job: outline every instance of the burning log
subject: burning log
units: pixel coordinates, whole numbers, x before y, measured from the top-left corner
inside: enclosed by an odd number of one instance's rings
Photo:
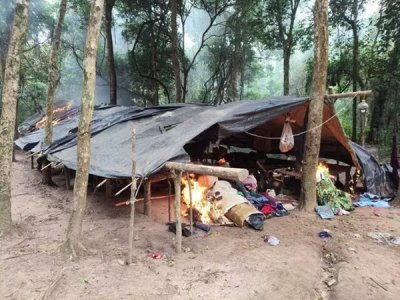
[[[219,167],[213,166],[198,165],[185,163],[171,162],[167,162],[165,165],[166,168],[170,170],[177,170],[185,172],[190,172],[198,174],[209,175],[215,176],[219,178],[222,178],[231,180],[236,181],[236,180],[241,181],[245,179],[249,174],[248,170],[244,169],[234,168]]]

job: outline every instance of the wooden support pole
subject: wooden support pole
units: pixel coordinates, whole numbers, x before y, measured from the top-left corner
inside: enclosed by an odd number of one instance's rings
[[[165,167],[170,170],[175,170],[179,171],[190,172],[199,174],[216,176],[218,177],[235,181],[241,181],[245,179],[249,174],[248,170],[244,169],[236,168],[232,168],[212,166],[200,165],[186,163],[172,162],[166,162]]]
[[[111,200],[113,195],[112,194],[112,186],[111,179],[106,179],[106,199],[107,201]]]
[[[181,183],[182,171],[176,171],[175,174],[174,178],[175,196],[175,212],[176,240],[176,251],[178,254],[181,253],[182,249],[182,234],[181,213]]]
[[[64,173],[66,185],[66,189],[69,190],[71,189],[69,172],[68,168],[64,166]]]
[[[168,179],[168,222],[171,222],[171,182],[169,178]]]
[[[188,171],[186,174],[188,182],[189,194],[190,203],[189,212],[189,218],[190,228],[190,232],[193,233],[193,208],[192,189],[190,175]]]
[[[31,153],[32,154],[27,155],[27,157],[30,157],[40,154],[41,150],[39,150],[39,151]]]
[[[34,156],[32,156],[34,155],[30,156],[31,162],[31,169],[34,169]]]
[[[134,229],[135,206],[136,190],[137,189],[136,184],[136,144],[135,146],[136,140],[136,133],[134,128],[132,131],[132,176],[131,195],[130,200],[131,210],[130,214],[129,233],[129,243],[128,260],[128,264],[129,266],[132,262],[133,243]]]
[[[40,171],[42,171],[51,166],[52,164],[52,162],[49,163],[43,167],[42,167]]]
[[[116,192],[114,196],[117,196],[127,189],[131,186],[132,186],[133,182],[133,181],[121,189],[117,192]]]
[[[100,182],[100,183],[96,185],[96,189],[100,187],[107,182],[107,179],[104,179],[104,180]]]
[[[151,195],[151,181],[149,180],[147,180],[144,185],[144,214],[147,216],[151,216],[151,200],[152,202]]]

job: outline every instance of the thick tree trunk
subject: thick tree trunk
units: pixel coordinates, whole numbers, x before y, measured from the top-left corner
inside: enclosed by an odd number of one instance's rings
[[[327,70],[328,62],[328,0],[316,0],[313,12],[314,14],[314,65],[310,104],[308,118],[307,130],[304,154],[304,159],[302,171],[302,184],[300,202],[301,208],[311,212],[316,206],[316,173],[318,162],[320,148],[321,132],[321,127],[315,127],[322,123],[323,117],[323,110],[324,98],[326,87]]]
[[[176,97],[176,102],[178,103],[182,102],[182,90],[180,74],[180,64],[178,54],[178,46],[177,23],[177,0],[172,0],[170,1],[171,9],[171,34],[172,54],[172,58],[175,81]]]
[[[86,40],[84,63],[84,78],[82,99],[80,120],[78,130],[77,153],[77,166],[73,197],[73,205],[68,227],[66,244],[70,249],[73,255],[77,256],[77,251],[84,249],[81,243],[82,228],[82,224],[86,208],[87,196],[88,173],[90,162],[90,152],[91,124],[93,111],[96,76],[96,54],[97,50],[103,10],[104,4],[104,0],[92,0],[91,10]]]
[[[15,12],[11,36],[8,51],[4,75],[4,83],[2,91],[2,109],[0,123],[0,189],[0,235],[5,232],[11,229],[11,175],[14,131],[16,118],[17,96],[19,81],[20,60],[22,48],[24,41],[24,37],[27,30],[29,0],[17,0],[16,5]]]
[[[115,0],[106,0],[105,9],[105,29],[106,33],[107,53],[108,68],[109,74],[110,98],[110,104],[117,105],[117,82],[115,65],[114,56],[113,44],[112,31],[112,19],[113,21],[112,11],[115,4]]]
[[[284,78],[283,93],[285,96],[289,95],[289,85],[290,65],[290,61],[291,49],[290,45],[288,45],[289,42],[288,41],[284,43],[283,50],[283,66]]]
[[[53,126],[52,122],[53,120],[54,99],[59,79],[58,61],[58,57],[61,39],[61,34],[62,26],[66,12],[67,8],[67,4],[68,0],[62,0],[60,4],[59,15],[55,29],[53,34],[52,47],[50,56],[50,60],[48,69],[49,73],[48,78],[47,103],[47,109],[45,127],[45,131],[44,146],[48,145],[52,142]],[[43,170],[42,183],[53,185],[51,177],[51,166]]]

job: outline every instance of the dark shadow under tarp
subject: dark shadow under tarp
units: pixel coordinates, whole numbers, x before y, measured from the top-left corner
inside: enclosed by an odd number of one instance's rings
[[[388,165],[381,165],[366,149],[354,142],[350,141],[350,144],[356,154],[362,169],[364,178],[364,183],[366,190],[370,193],[383,197],[387,197],[391,198],[395,196],[396,190],[394,183],[392,179],[392,168]]]

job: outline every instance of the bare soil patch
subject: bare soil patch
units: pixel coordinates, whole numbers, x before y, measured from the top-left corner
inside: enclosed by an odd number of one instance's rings
[[[128,240],[129,208],[125,206],[116,208],[113,203],[106,201],[103,194],[88,197],[88,206],[84,226],[85,246],[90,250],[86,255],[75,260],[59,252],[59,246],[63,243],[71,205],[72,192],[65,189],[61,177],[59,188],[52,188],[41,185],[38,171],[30,169],[30,163],[20,151],[13,166],[12,210],[15,229],[11,235],[0,238],[0,299],[272,299],[397,299],[400,292],[400,247],[377,243],[366,235],[372,231],[387,232],[400,237],[400,208],[380,209],[358,208],[348,216],[337,217],[330,221],[320,220],[315,214],[309,215],[294,211],[287,217],[267,219],[263,231],[259,232],[249,228],[236,228],[216,227],[208,234],[201,232],[183,240],[185,252],[177,256],[174,251],[174,235],[166,230],[167,206],[164,200],[154,201],[152,219],[137,212],[134,247],[135,263],[129,267],[119,263],[126,258]],[[270,246],[261,239],[266,233],[280,238],[279,246]],[[331,230],[333,239],[320,239],[317,233],[325,228]],[[162,253],[161,259],[153,259],[151,254],[157,251]]]

